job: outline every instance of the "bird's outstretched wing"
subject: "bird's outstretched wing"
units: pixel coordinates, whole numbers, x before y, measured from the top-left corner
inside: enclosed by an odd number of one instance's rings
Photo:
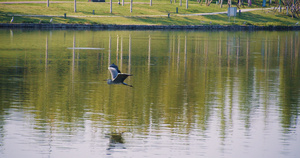
[[[131,74],[121,73],[120,70],[119,70],[117,65],[113,64],[111,64],[108,68],[110,72],[112,77],[112,81],[115,83],[123,83],[125,79],[129,76],[133,76]]]
[[[111,67],[108,67],[109,70],[111,74],[112,80],[113,80],[118,76],[118,72],[115,68]]]
[[[118,66],[113,63],[114,64],[112,64],[108,67],[115,68],[119,74],[120,73],[121,73],[119,69],[118,70]]]
[[[129,76],[133,76],[131,74],[119,73],[118,73],[117,77],[113,79],[113,82],[119,83],[123,83],[125,79]]]
[[[117,77],[118,73],[121,73],[120,70],[119,70],[117,65],[113,64],[111,64],[108,68],[111,74],[112,80],[113,80]]]

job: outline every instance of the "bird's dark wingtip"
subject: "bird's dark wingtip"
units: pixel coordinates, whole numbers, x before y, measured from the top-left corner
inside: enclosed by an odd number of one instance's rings
[[[109,67],[115,68],[118,72],[119,73],[121,73],[119,69],[118,70],[118,66],[113,63],[113,65],[112,63]]]
[[[117,65],[116,66],[113,62],[109,67],[116,67]]]

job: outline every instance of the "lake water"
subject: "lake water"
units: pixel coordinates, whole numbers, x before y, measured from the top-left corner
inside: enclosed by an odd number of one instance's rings
[[[300,154],[300,45],[299,31],[281,32],[256,31],[248,32],[214,31],[216,32],[196,31],[137,31],[43,30],[0,29],[0,157],[7,158],[46,158],[69,157],[76,158],[115,157],[165,157],[242,158],[297,158]],[[118,65],[121,72],[134,74],[125,80],[131,87],[120,85],[108,85],[105,80],[111,77],[107,67],[113,63]]]

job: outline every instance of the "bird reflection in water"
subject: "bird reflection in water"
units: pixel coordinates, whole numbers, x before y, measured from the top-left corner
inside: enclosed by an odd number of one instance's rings
[[[112,133],[107,135],[107,136],[109,139],[109,148],[108,146],[107,150],[118,149],[126,149],[125,145],[124,144],[124,138],[122,136],[123,132],[121,133]]]
[[[131,85],[127,85],[129,84],[124,83],[124,81],[128,76],[132,76],[131,74],[121,73],[120,70],[119,70],[117,65],[113,64],[111,64],[108,68],[111,74],[112,79],[107,79],[106,82],[107,80],[107,84],[122,84],[127,86],[134,87]]]

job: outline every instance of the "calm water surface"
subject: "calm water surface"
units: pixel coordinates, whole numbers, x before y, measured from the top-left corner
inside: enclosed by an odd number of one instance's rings
[[[61,30],[17,30],[1,29],[0,37],[0,157],[9,158],[20,157],[24,158],[61,157],[84,158],[105,157],[156,157],[255,158],[297,158],[300,154],[300,52],[300,43],[299,32],[228,32],[140,31],[83,31]],[[118,65],[121,71],[134,74],[125,81],[134,88],[121,85],[108,85],[104,80],[111,77],[106,67],[112,63]],[[75,47],[102,48],[102,50],[80,49],[71,49]]]

